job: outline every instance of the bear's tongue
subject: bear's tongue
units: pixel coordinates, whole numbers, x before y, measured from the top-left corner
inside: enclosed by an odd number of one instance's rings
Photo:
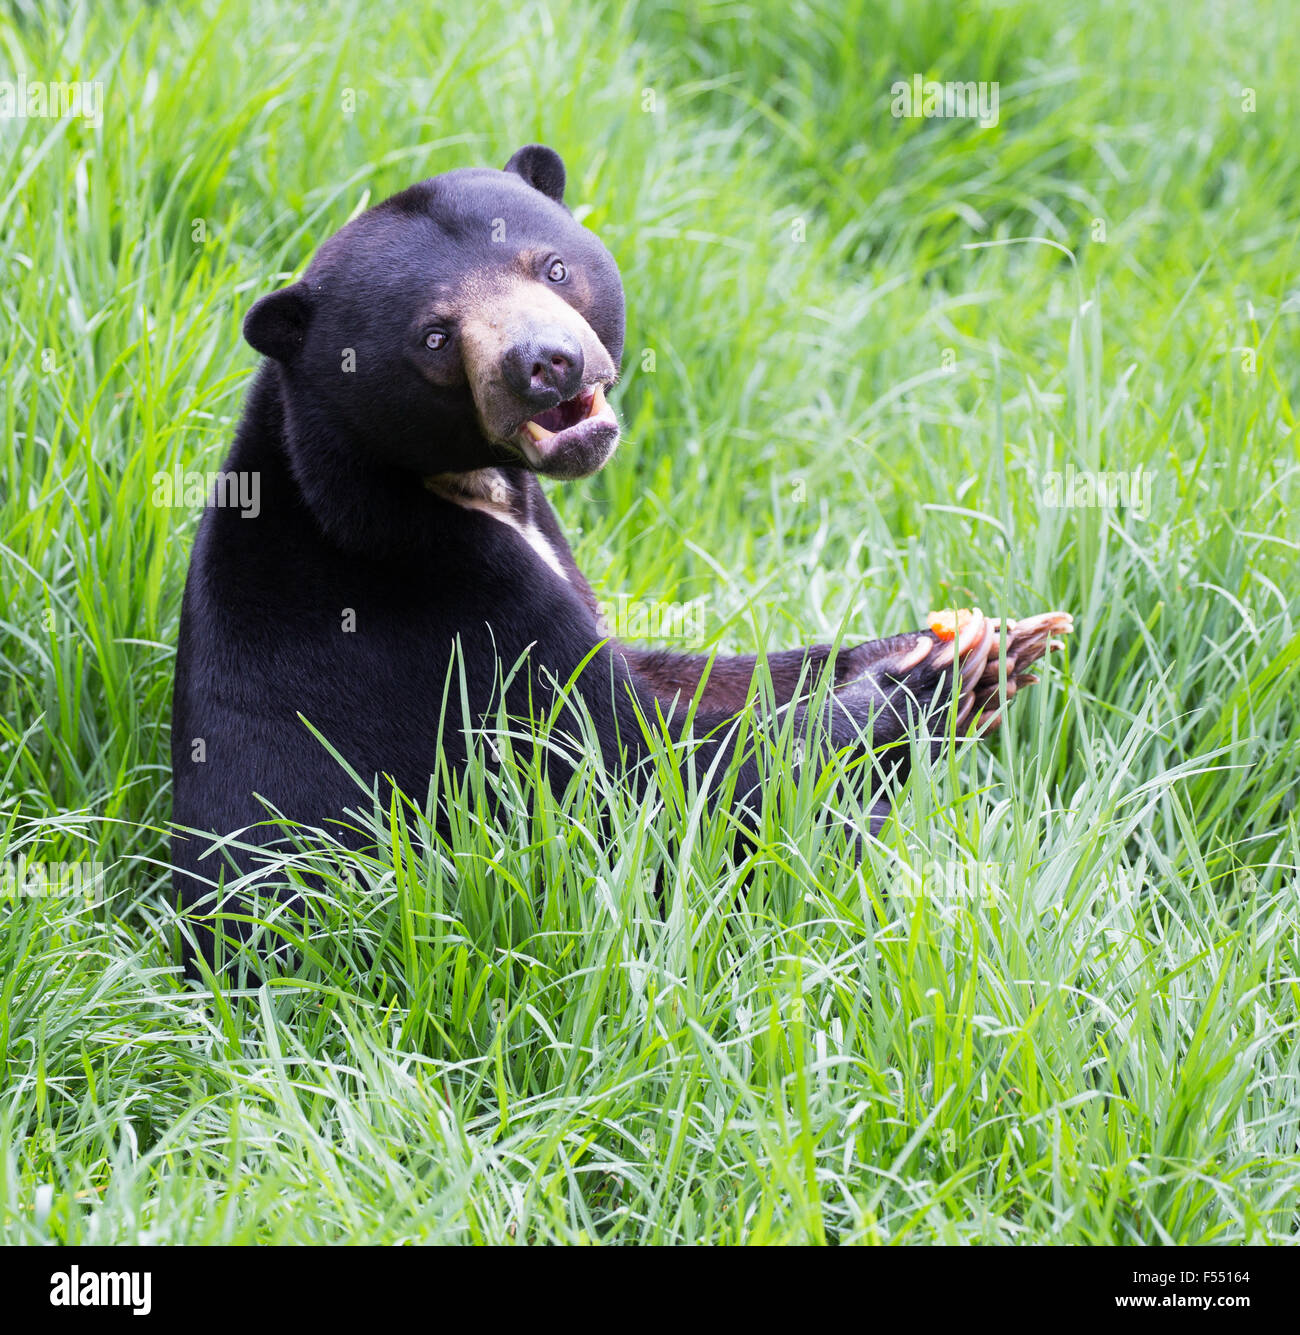
[[[532,417],[530,421],[548,432],[557,433],[575,425],[591,415],[595,397],[596,387],[579,393],[572,398]]]

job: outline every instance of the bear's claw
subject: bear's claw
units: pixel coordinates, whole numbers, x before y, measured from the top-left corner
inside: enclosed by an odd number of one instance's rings
[[[963,699],[963,708],[959,708],[959,726],[977,717],[981,734],[988,733],[1000,725],[1005,705],[1020,688],[1035,684],[1041,679],[1028,669],[1046,653],[1064,648],[1064,641],[1056,637],[1069,633],[1073,627],[1072,617],[1068,613],[1048,612],[1018,621],[993,622],[995,634],[1003,645],[1001,654],[990,654],[979,678],[971,689],[969,705]],[[999,699],[1000,665],[1004,666],[1006,681],[1005,697]],[[998,705],[992,714],[986,714],[985,710],[991,704]]]
[[[951,676],[955,658],[958,697],[955,721],[958,732],[966,732],[976,723],[983,734],[999,725],[1005,705],[1020,689],[1038,683],[1039,677],[1029,670],[1044,654],[1065,647],[1061,637],[1073,630],[1072,616],[1057,610],[1018,620],[987,618],[976,608],[954,638],[946,641],[929,630],[917,631],[915,645],[895,661],[891,675],[919,702],[934,691],[941,676]],[[992,715],[985,712],[990,705],[997,705]],[[999,688],[1005,675],[1005,693]]]

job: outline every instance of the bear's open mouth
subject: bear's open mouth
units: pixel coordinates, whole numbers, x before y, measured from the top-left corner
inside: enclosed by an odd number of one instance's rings
[[[514,446],[534,470],[555,477],[581,477],[596,471],[607,461],[618,441],[619,427],[616,415],[605,399],[603,382],[597,382],[583,389],[571,398],[525,421],[512,438]]]
[[[524,427],[533,440],[541,442],[587,419],[600,416],[606,409],[603,386],[598,383],[584,389],[573,397],[537,414],[524,423]]]

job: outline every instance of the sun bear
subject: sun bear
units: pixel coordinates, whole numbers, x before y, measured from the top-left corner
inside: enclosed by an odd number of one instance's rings
[[[446,683],[456,653],[474,715],[494,710],[502,667],[525,661],[504,692],[511,717],[538,716],[572,677],[598,733],[602,764],[639,784],[647,746],[639,719],[660,712],[678,729],[696,696],[691,760],[701,775],[735,743],[731,721],[750,704],[756,659],[642,650],[611,639],[538,481],[591,475],[614,454],[621,428],[609,400],[624,348],[624,293],[615,259],[564,205],[565,167],[554,150],[530,144],[500,169],[462,168],[418,183],[361,214],[322,245],[299,281],[258,299],[244,321],[244,337],[262,357],[223,473],[257,478],[260,511],[254,516],[223,505],[205,510],[191,557],[179,632],[172,733],[175,886],[205,957],[218,954],[211,916],[233,874],[254,869],[253,855],[214,848],[212,837],[235,833],[255,847],[277,839],[265,802],[293,822],[327,827],[359,798],[355,782],[303,723],[306,718],[362,778],[424,801],[439,754],[453,770],[467,762],[463,727],[439,727]],[[801,714],[820,693],[827,745],[893,750],[875,783],[906,773],[908,732],[989,724],[1070,621],[1063,613],[1003,624],[975,614],[949,633],[925,629],[834,651],[823,644],[767,655],[776,706]],[[749,812],[762,800],[755,757],[722,756],[740,767],[735,798]],[[871,787],[878,822],[888,797]]]

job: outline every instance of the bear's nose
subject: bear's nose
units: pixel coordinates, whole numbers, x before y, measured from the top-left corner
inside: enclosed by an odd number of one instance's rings
[[[566,331],[558,329],[535,330],[508,349],[503,358],[503,376],[509,389],[529,407],[544,409],[573,397],[581,387],[584,365],[581,347]]]

